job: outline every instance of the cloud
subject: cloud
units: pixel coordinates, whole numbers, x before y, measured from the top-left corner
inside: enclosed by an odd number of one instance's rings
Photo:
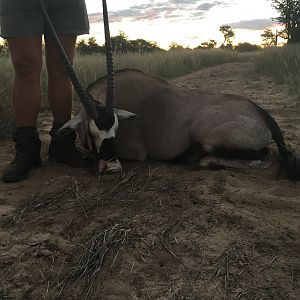
[[[204,4],[200,4],[198,7],[198,9],[205,11],[208,11],[209,10],[217,4],[213,3],[202,3]]]
[[[129,19],[134,22],[135,21],[147,21],[162,18],[173,20],[176,19],[182,19],[182,18],[194,20],[195,19],[203,18],[206,11],[210,10],[214,6],[223,4],[225,2],[213,1],[213,3],[207,1],[205,2],[201,0],[171,0],[167,1],[157,0],[153,0],[145,4],[131,6],[130,8],[116,11],[109,12],[110,21],[111,23],[116,22],[120,22],[124,19]],[[102,20],[102,15],[99,13],[89,14],[90,23],[97,23]],[[199,5],[200,1],[202,3]]]
[[[190,19],[201,19],[205,18],[205,12],[201,11],[197,11],[199,12],[194,12],[190,14]]]
[[[208,11],[212,8],[216,6],[227,7],[230,5],[230,0],[227,0],[227,2],[221,1],[205,2],[199,5],[198,5],[197,9],[201,10],[202,11]]]
[[[109,18],[111,23],[117,22],[121,22],[123,19],[130,18],[132,22],[133,21],[150,20],[158,19],[159,18],[165,13],[171,11],[168,9],[162,8],[162,4],[158,3],[157,5],[145,4],[144,4],[137,6],[133,6],[128,9],[125,9],[117,11],[113,11],[109,13]],[[102,13],[92,13],[94,14],[89,14],[89,19],[90,23],[95,23],[102,22],[103,16],[102,18]]]
[[[109,13],[110,21],[111,23],[120,22],[125,19],[128,19],[133,22],[157,20],[161,18],[171,20],[169,21],[192,20],[197,20],[204,19],[207,13],[213,8],[218,6],[219,7],[225,8],[231,5],[238,0],[216,0],[212,1],[208,0],[154,0],[150,0],[149,2],[138,5],[133,5],[130,7],[125,9],[112,11]],[[255,19],[253,20],[246,20],[230,24],[228,24],[234,28],[260,30],[273,25],[276,23],[268,19]],[[94,13],[89,15],[90,23],[95,23],[102,22],[102,13]]]
[[[199,2],[199,0],[170,0],[169,3],[172,4],[195,4]]]
[[[91,24],[94,23],[100,23],[98,22],[102,21],[103,17],[102,19],[102,13],[100,16],[100,13],[91,13],[87,16],[89,17],[89,21]]]
[[[227,24],[229,25],[233,28],[236,29],[240,29],[259,30],[263,30],[268,27],[272,27],[274,25],[278,24],[277,22],[273,21],[270,19],[253,19],[251,20],[241,20],[243,21]]]

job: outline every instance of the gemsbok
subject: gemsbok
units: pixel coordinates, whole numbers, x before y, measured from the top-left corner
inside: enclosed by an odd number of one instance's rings
[[[272,138],[276,143],[278,148],[281,168],[285,170],[289,178],[294,181],[300,179],[300,159],[297,153],[287,148],[281,131],[275,120],[263,109],[250,100],[237,95],[204,93],[199,90],[176,87],[162,80],[136,70],[126,69],[119,71],[114,74],[106,0],[102,0],[103,6],[103,17],[106,43],[107,77],[101,78],[89,86],[87,90],[83,88],[65,54],[41,0],[40,0],[44,15],[57,45],[58,50],[66,69],[83,105],[83,110],[60,129],[65,131],[69,127],[78,130],[82,145],[90,150],[96,157],[99,172],[121,170],[118,156],[142,161],[147,159],[164,160],[168,161],[191,157],[196,161],[208,155],[236,159],[259,160],[264,159],[268,147]],[[129,118],[133,120],[121,120]]]
[[[173,86],[165,81],[136,70],[124,69],[115,73],[115,103],[116,109],[101,120],[95,120],[89,117],[84,110],[64,125],[62,129],[70,127],[78,129],[81,144],[95,154],[99,164],[99,172],[121,169],[117,156],[141,161],[149,159],[169,161],[192,156],[195,162],[208,155],[233,159],[261,160],[265,158],[269,144],[272,139],[276,142],[279,152],[280,164],[291,180],[300,180],[300,159],[296,153],[287,149],[281,130],[273,118],[263,109],[251,101],[241,96],[226,94],[210,94],[199,90]],[[87,90],[92,99],[91,104],[99,113],[111,104],[106,103],[107,77],[103,77],[90,85]],[[133,120],[122,120],[129,118]]]

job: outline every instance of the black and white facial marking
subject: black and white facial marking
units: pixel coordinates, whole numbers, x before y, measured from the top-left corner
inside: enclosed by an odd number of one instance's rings
[[[97,105],[96,107],[98,115],[98,119],[93,119],[88,117],[87,113],[83,110],[60,128],[61,133],[66,129],[70,128],[74,130],[79,130],[81,138],[82,144],[84,147],[89,149],[94,155],[98,163],[98,168],[100,173],[104,170],[113,172],[121,170],[121,166],[117,158],[117,154],[115,146],[115,138],[119,123],[119,119],[130,119],[136,116],[134,113],[121,109],[114,109],[114,113],[108,113],[103,106]],[[84,132],[81,132],[80,128],[80,124],[83,124]]]
[[[97,109],[99,116],[96,120],[92,119],[88,120],[88,124],[91,140],[91,148],[96,156],[98,160],[101,159],[108,161],[117,157],[115,146],[115,138],[119,123],[118,118],[116,114],[111,114],[107,113],[103,107],[98,106]]]

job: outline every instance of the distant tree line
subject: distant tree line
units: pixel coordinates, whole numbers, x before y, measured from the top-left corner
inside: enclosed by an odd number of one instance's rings
[[[111,38],[112,51],[116,54],[135,53],[143,54],[144,53],[150,53],[156,51],[165,51],[158,46],[156,42],[150,42],[143,39],[129,40],[124,32],[120,31],[118,35]],[[254,51],[260,48],[258,45],[254,45],[249,43],[240,43],[234,47],[233,42],[235,34],[232,28],[228,25],[224,25],[219,28],[224,37],[224,40],[220,47],[222,49],[227,49],[241,51]],[[87,40],[82,39],[77,43],[76,48],[78,53],[82,55],[87,55],[94,54],[98,53],[105,54],[105,45],[98,45],[95,37],[92,37]],[[212,39],[207,42],[204,42],[194,49],[213,49],[217,47],[217,42]],[[192,50],[181,45],[173,41],[169,46],[169,51],[181,50],[186,49]]]
[[[235,50],[241,52],[246,52],[255,51],[262,48],[277,46],[277,41],[278,35],[273,33],[271,29],[267,28],[261,36],[262,38],[262,44],[261,46],[245,42],[234,45],[233,43],[235,34],[230,25],[224,25],[219,28],[225,38],[219,48],[222,49]],[[144,53],[151,53],[155,51],[166,51],[157,46],[157,42],[150,42],[143,39],[129,40],[128,39],[124,32],[120,32],[117,36],[111,38],[112,51],[116,54],[135,53],[143,54]],[[88,55],[100,53],[101,54],[105,54],[105,45],[99,45],[97,42],[95,37],[91,37],[87,40],[83,39],[79,40],[76,46],[77,52],[82,55]],[[202,43],[193,49],[213,49],[217,48],[217,42],[212,39],[207,42]],[[0,44],[0,55],[7,55],[9,52],[7,41],[3,40]],[[182,49],[191,50],[173,41],[169,46],[169,51],[184,50]]]
[[[157,51],[165,51],[158,47],[157,42],[150,42],[143,39],[129,40],[128,39],[124,32],[120,31],[118,36],[111,37],[111,44],[113,53],[119,54],[132,53],[147,53]],[[83,39],[78,42],[76,48],[78,53],[85,55],[96,53],[100,53],[105,54],[105,45],[98,45],[95,38],[91,36],[87,41]]]

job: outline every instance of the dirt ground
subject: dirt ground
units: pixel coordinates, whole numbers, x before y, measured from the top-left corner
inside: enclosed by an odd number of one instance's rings
[[[34,170],[30,179],[14,184],[0,184],[0,299],[162,299],[300,299],[300,241],[299,237],[300,213],[300,183],[289,182],[283,174],[276,179],[278,164],[274,144],[270,164],[264,168],[214,170],[201,170],[182,165],[174,165],[160,162],[124,163],[124,175],[95,177],[93,170],[78,170],[47,162],[47,152],[49,120],[42,121],[40,132],[43,140],[43,169]],[[300,153],[300,108],[283,87],[260,75],[250,63],[235,63],[209,68],[172,80],[173,84],[217,92],[232,93],[246,96],[260,104],[272,114],[281,126],[287,142]],[[0,172],[13,159],[13,143],[1,141]]]

